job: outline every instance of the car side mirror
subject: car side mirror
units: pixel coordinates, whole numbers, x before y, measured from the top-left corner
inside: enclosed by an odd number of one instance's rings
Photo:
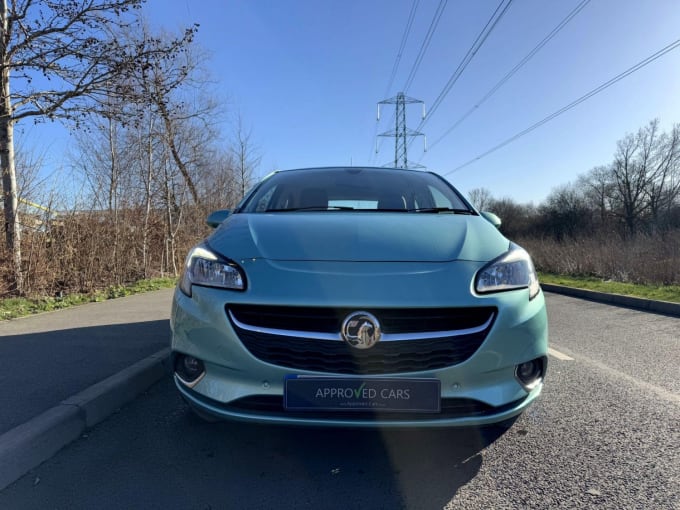
[[[483,217],[498,229],[500,229],[502,223],[500,218],[498,216],[491,212],[487,211],[482,211],[481,214]]]
[[[230,214],[232,210],[216,210],[209,214],[206,220],[207,225],[213,228],[218,227]]]

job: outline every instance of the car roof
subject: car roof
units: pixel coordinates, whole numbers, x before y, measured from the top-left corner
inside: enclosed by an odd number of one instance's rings
[[[434,174],[434,172],[430,171],[411,169],[387,167],[363,166],[328,166],[324,167],[315,167],[297,168],[278,170],[274,170],[272,174],[282,173],[297,172],[326,170],[330,171],[353,170],[364,170],[391,171],[412,172]]]

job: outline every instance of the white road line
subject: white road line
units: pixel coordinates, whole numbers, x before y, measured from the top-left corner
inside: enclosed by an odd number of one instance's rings
[[[572,361],[575,359],[554,349],[550,348],[548,348],[548,353],[554,357],[562,361]]]
[[[641,380],[612,368],[600,362],[587,358],[583,357],[579,360],[581,364],[587,364],[595,367],[613,376],[633,384],[640,388],[645,389],[655,394],[660,398],[673,403],[680,405],[680,394],[673,393],[663,388]]]

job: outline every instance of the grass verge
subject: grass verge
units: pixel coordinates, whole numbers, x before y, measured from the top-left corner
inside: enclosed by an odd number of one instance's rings
[[[156,278],[143,280],[127,285],[113,286],[106,289],[84,294],[68,294],[61,298],[45,297],[24,297],[0,299],[0,320],[6,320],[44,312],[52,311],[92,302],[97,302],[172,287],[176,284],[176,278]]]
[[[680,303],[680,286],[674,285],[647,285],[609,281],[605,281],[592,277],[582,277],[567,275],[560,275],[545,273],[539,273],[539,281],[543,283],[555,284],[613,294],[617,294],[649,299],[662,301],[666,301]]]

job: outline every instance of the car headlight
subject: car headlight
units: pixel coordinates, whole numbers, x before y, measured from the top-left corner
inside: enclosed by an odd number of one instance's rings
[[[533,263],[528,253],[517,245],[511,244],[510,250],[488,264],[478,272],[475,282],[475,290],[479,293],[492,293],[525,288],[529,288],[529,300],[533,299],[541,290]]]
[[[236,290],[245,290],[245,277],[237,265],[220,257],[208,249],[206,245],[202,244],[193,248],[189,253],[186,259],[179,285],[180,290],[188,296],[191,296],[191,285],[196,285]]]

